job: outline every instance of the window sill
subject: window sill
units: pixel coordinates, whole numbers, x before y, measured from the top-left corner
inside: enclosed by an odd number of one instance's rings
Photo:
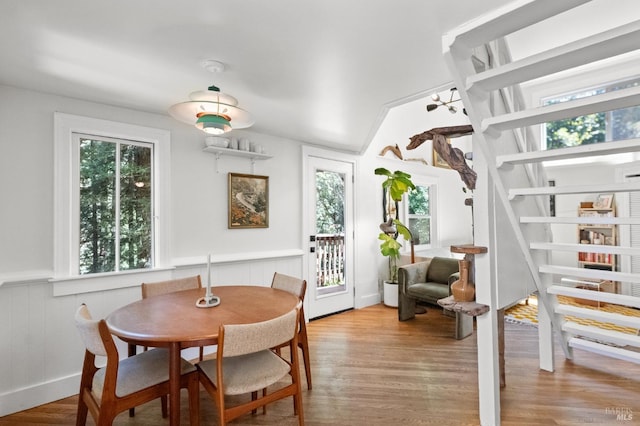
[[[101,291],[107,291],[117,289],[140,286],[141,283],[146,281],[150,282],[162,280],[171,278],[169,271],[173,271],[174,267],[167,267],[163,268],[158,268],[141,270],[117,272],[55,278],[49,279],[49,282],[53,284],[53,297],[64,296]]]

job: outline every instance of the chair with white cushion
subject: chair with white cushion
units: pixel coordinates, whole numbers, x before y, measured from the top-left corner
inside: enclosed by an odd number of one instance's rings
[[[304,302],[307,284],[305,280],[276,272],[273,277],[271,287],[289,292],[297,296],[303,304]],[[301,305],[298,345],[302,352],[305,370],[308,391],[312,389],[312,384],[311,369],[309,351],[306,323],[304,314],[303,305]]]
[[[290,396],[294,398],[294,411],[298,416],[298,422],[300,426],[304,425],[297,347],[299,306],[285,315],[264,322],[249,324],[220,325],[218,337],[218,349],[216,358],[203,361],[197,364],[201,382],[214,401],[218,411],[219,423],[222,426],[248,412],[255,412],[261,406],[266,413],[266,404]],[[251,400],[228,407],[224,395],[242,395],[251,393]],[[270,349],[278,346],[287,341],[292,354],[290,363]],[[258,396],[258,390],[262,390],[262,396]],[[268,386],[273,388],[267,393]],[[283,380],[287,375],[291,378]]]
[[[130,357],[120,361],[118,351],[112,336],[104,319],[93,320],[86,305],[82,304],[75,313],[75,323],[86,348],[79,392],[76,426],[86,425],[87,412],[90,412],[97,426],[112,425],[114,419],[119,413],[169,394],[169,352],[165,349],[153,349]],[[180,387],[188,389],[189,397],[190,424],[199,425],[199,389],[198,372],[192,364],[183,359],[181,366],[182,373]],[[106,366],[99,368],[96,364],[96,356],[106,358]],[[167,412],[163,410],[163,417],[167,417]]]

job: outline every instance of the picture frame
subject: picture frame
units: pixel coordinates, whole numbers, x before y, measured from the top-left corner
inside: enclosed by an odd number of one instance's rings
[[[608,209],[612,207],[613,199],[614,195],[612,194],[599,194],[596,199],[597,200],[593,203],[594,208],[599,208]]]
[[[442,168],[451,169],[451,168],[448,163],[445,162],[440,156],[434,148],[433,149],[433,166],[436,167]],[[450,138],[446,138],[446,141],[450,146],[451,142]]]
[[[233,173],[228,173],[228,229],[249,228],[269,228],[269,177],[256,175]]]

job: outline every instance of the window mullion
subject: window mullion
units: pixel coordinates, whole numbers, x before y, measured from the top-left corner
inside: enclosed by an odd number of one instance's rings
[[[115,188],[114,199],[115,209],[114,240],[115,260],[114,271],[120,271],[120,212],[121,214],[120,205],[121,178],[120,174],[121,170],[121,143],[117,141],[116,146],[115,173]]]

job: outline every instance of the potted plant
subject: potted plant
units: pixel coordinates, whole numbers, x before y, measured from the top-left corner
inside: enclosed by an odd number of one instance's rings
[[[406,241],[412,241],[412,236],[410,230],[399,220],[398,213],[398,204],[402,199],[403,195],[411,189],[415,189],[415,186],[411,180],[411,175],[401,171],[391,172],[384,168],[376,168],[375,174],[387,177],[382,183],[383,193],[383,222],[380,226],[381,232],[377,238],[381,240],[380,249],[381,253],[389,258],[389,272],[388,279],[384,281],[384,304],[390,306],[397,307],[397,300],[398,268],[397,263],[400,256],[400,250],[402,246],[397,240],[398,235],[402,235]],[[395,207],[395,218],[392,217],[392,211],[394,205]]]

